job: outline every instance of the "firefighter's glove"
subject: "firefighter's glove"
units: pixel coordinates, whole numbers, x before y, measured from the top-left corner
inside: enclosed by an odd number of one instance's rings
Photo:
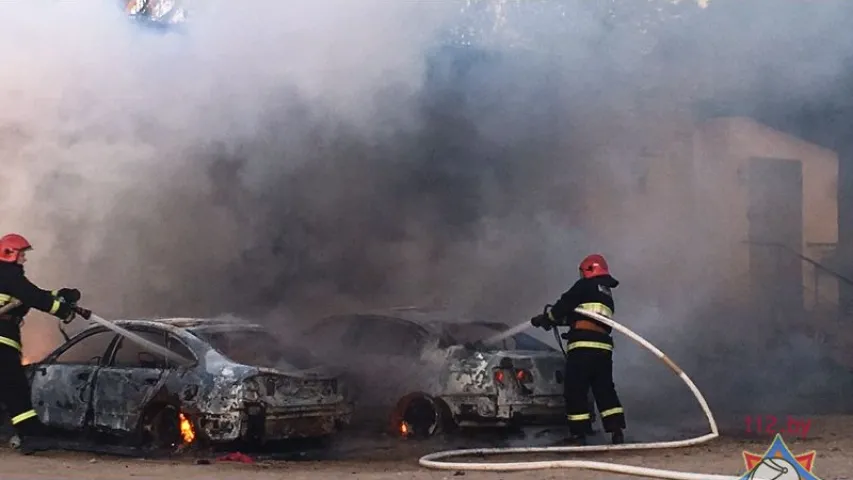
[[[553,326],[551,321],[546,314],[539,314],[531,319],[531,325],[537,328],[542,328],[546,331],[550,331]]]
[[[78,289],[68,288],[63,288],[57,291],[57,296],[63,299],[67,303],[72,305],[77,303],[81,298],[81,293]]]
[[[61,320],[64,324],[68,324],[73,321],[76,316],[76,313],[73,306],[67,303],[62,303],[59,308],[54,315]]]

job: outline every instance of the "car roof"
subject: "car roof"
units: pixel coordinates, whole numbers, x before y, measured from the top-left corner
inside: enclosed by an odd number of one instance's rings
[[[509,326],[501,322],[490,322],[471,318],[446,308],[434,307],[403,306],[363,312],[344,314],[338,314],[326,317],[323,321],[330,321],[336,318],[349,317],[360,317],[364,318],[377,317],[411,323],[419,326],[433,333],[443,333],[447,326],[469,324],[487,326],[501,330],[509,329]]]
[[[186,317],[174,317],[170,318],[130,319],[117,320],[112,322],[121,327],[146,326],[171,330],[206,331],[215,330],[221,331],[252,330],[261,329],[264,327],[257,324],[245,322],[235,317],[202,318]]]

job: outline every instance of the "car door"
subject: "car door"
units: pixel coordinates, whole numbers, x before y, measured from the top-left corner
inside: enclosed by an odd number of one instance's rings
[[[74,338],[44,360],[29,367],[33,406],[42,421],[48,426],[71,430],[78,430],[88,425],[94,385],[101,366],[117,335],[111,331],[104,329],[93,329]]]
[[[94,391],[93,406],[93,423],[96,428],[118,432],[129,432],[136,428],[145,407],[163,386],[172,367],[168,359],[162,355],[155,354],[122,336],[99,373]],[[166,331],[154,328],[131,327],[130,330],[147,340],[176,352],[185,358],[193,359],[189,349],[173,339]]]

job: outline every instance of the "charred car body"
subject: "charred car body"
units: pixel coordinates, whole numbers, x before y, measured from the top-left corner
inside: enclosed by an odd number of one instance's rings
[[[463,320],[445,311],[406,308],[366,314],[337,315],[325,318],[306,332],[317,354],[347,373],[356,404],[354,423],[383,421],[383,426],[405,436],[427,436],[461,426],[521,426],[543,424],[553,425],[566,423],[563,393],[564,353],[524,333],[513,334],[491,346],[476,343],[510,329],[506,324]]]
[[[161,448],[180,447],[195,442],[204,446],[242,441],[253,443],[299,438],[326,438],[349,421],[351,407],[347,404],[340,380],[316,368],[307,352],[278,344],[262,327],[225,320],[166,319],[115,321],[118,325],[170,350],[186,360],[180,362],[150,352],[131,341],[102,326],[92,326],[76,335],[41,361],[25,366],[32,388],[33,405],[43,422],[50,428],[68,432],[100,434],[132,440],[136,444]]]

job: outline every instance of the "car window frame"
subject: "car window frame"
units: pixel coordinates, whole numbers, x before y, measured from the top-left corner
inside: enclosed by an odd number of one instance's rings
[[[555,352],[560,352],[557,348],[523,331],[520,331],[508,338],[513,338],[516,348],[513,350],[520,351]],[[519,347],[518,337],[525,337],[541,345],[542,348],[532,350],[520,348]],[[504,332],[508,331],[512,328],[511,326],[501,322],[488,322],[478,321],[472,323],[489,326],[496,329],[500,332]]]
[[[504,343],[508,339],[512,338],[516,348],[511,349],[505,347],[501,350],[514,351],[560,352],[557,348],[535,337],[524,332],[519,332],[511,336],[502,340]],[[460,326],[469,325],[491,329],[497,334],[508,331],[512,328],[508,325],[500,322],[476,321],[472,321],[464,324],[453,324],[453,326]],[[439,348],[448,348],[455,345],[460,345],[458,338],[452,335],[449,330],[448,325],[442,328],[441,342]],[[541,348],[532,350],[519,348],[518,341],[518,336],[523,336],[541,345]]]
[[[398,325],[411,330],[417,340],[418,346],[417,351],[410,356],[404,355],[385,353],[380,353],[379,355],[408,358],[417,358],[422,355],[430,337],[429,332],[420,325],[400,318],[381,315],[360,315],[355,317],[348,333],[352,341],[351,348],[358,354],[373,353],[363,351],[359,349],[361,337],[364,330],[364,325],[383,323],[387,325]]]
[[[323,330],[330,328],[340,328],[341,335],[339,336],[340,346],[349,347],[353,346],[352,342],[353,334],[357,324],[358,315],[336,315],[322,320],[315,326],[311,328],[306,332],[309,337],[315,338],[325,336]]]
[[[461,329],[467,327],[475,327],[493,331],[495,335],[505,332],[509,327],[491,322],[472,321],[462,323],[444,322],[436,326],[441,330],[441,341],[439,345],[440,348],[448,348],[452,346],[463,345],[464,342],[460,343],[459,337],[451,329]],[[502,339],[502,348],[504,343],[507,339]],[[484,338],[479,340],[486,340]]]
[[[59,347],[45,359],[38,363],[42,365],[63,365],[86,366],[93,366],[102,367],[106,365],[106,358],[110,357],[111,353],[114,349],[120,335],[104,327],[99,327],[84,331],[72,338],[63,345]],[[65,363],[56,362],[59,357],[84,340],[100,333],[112,333],[113,335],[106,347],[97,364],[83,363]]]
[[[528,339],[541,345],[543,347],[531,350],[531,349],[516,348],[521,351],[551,352],[560,352],[557,348],[551,345],[546,342],[524,332],[520,332],[512,336],[515,337],[526,337]],[[517,348],[519,343],[517,338],[515,339]]]
[[[308,355],[313,365],[322,365],[324,361],[321,355],[316,354],[311,348],[305,348],[298,344],[291,344],[281,340],[268,329],[260,326],[252,326],[247,328],[235,329],[228,328],[221,330],[214,329],[194,330],[190,330],[189,334],[193,336],[208,348],[232,363],[254,367],[258,366],[255,362],[244,363],[239,361],[214,342],[212,336],[217,335],[242,334],[256,334],[272,338],[276,346],[281,349],[294,348],[303,348]],[[288,365],[294,369],[301,369],[288,359],[282,358],[282,362]],[[278,368],[276,367],[261,367],[264,368]],[[314,366],[305,368],[310,370]],[[317,328],[321,327],[318,323]]]
[[[157,367],[156,369],[169,371],[184,368],[191,368],[197,366],[199,362],[199,358],[188,344],[171,332],[166,329],[159,328],[145,325],[147,326],[134,326],[124,327],[128,331],[139,334],[140,332],[160,334],[165,334],[168,343],[168,339],[174,339],[190,352],[191,358],[189,363],[185,365],[179,365],[163,367]],[[118,335],[119,339],[115,341],[108,356],[109,360],[104,365],[105,367],[119,369],[146,368],[139,366],[119,366],[114,364],[114,360],[122,340],[128,340],[121,335]]]

